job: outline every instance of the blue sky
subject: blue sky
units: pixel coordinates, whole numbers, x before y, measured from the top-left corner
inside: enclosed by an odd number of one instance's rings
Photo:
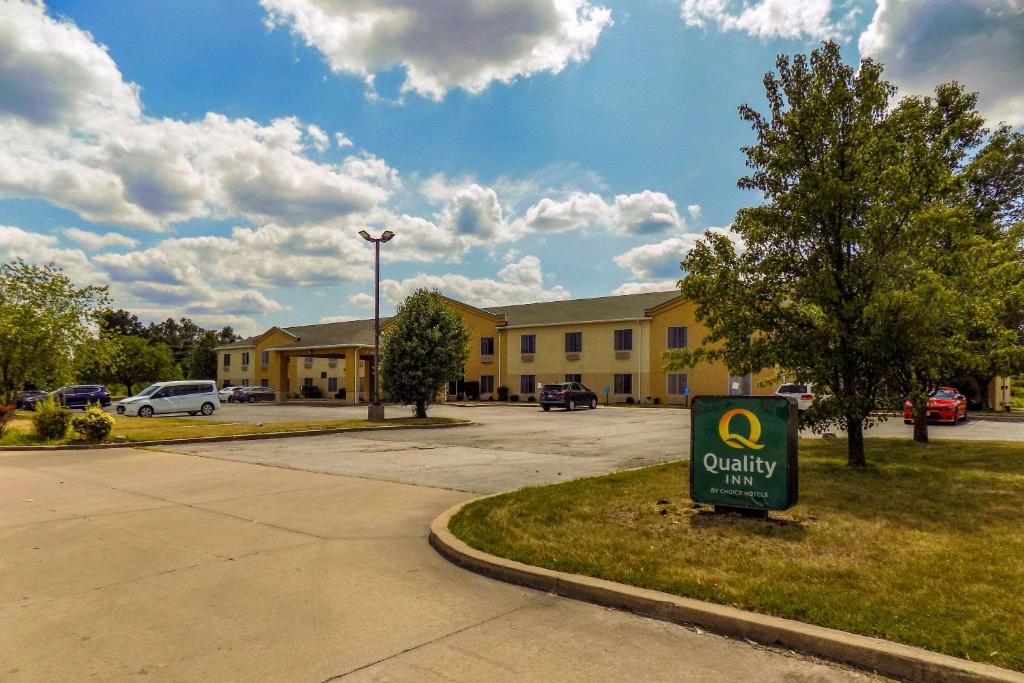
[[[762,77],[780,52],[807,52],[826,36],[839,39],[850,62],[865,52],[883,61],[904,93],[924,93],[940,81],[958,78],[982,92],[982,110],[991,119],[1024,123],[1024,11],[1008,0],[925,0],[894,3],[847,0],[646,0],[375,1],[357,4],[324,0],[132,3],[3,1],[0,5],[0,257],[56,262],[77,280],[110,284],[116,303],[148,319],[187,315],[208,326],[231,324],[242,330],[372,315],[372,254],[356,235],[363,225],[399,233],[384,249],[384,311],[417,286],[433,286],[478,306],[671,288],[681,257],[705,229],[727,227],[737,209],[759,199],[735,188],[751,133],[735,112],[741,102],[763,107]]]

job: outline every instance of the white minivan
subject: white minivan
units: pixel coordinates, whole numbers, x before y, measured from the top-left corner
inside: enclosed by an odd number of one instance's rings
[[[187,380],[155,383],[134,396],[124,399],[117,403],[116,410],[118,414],[130,416],[151,417],[156,414],[181,413],[211,415],[220,405],[215,382],[202,380]]]

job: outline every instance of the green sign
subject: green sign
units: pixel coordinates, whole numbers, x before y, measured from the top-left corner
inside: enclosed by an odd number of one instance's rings
[[[693,399],[691,413],[691,448],[690,495],[694,501],[722,506],[767,510],[785,510],[796,504],[798,496],[797,448],[798,414],[796,401],[780,396],[698,396]]]

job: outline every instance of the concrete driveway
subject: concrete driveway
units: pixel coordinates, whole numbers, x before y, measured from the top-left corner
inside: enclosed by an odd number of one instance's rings
[[[276,451],[304,455],[351,452],[351,437],[262,441],[232,445],[226,459],[134,449],[0,454],[0,677],[12,681],[122,680],[131,679],[247,681],[406,680],[489,680],[816,681],[865,680],[867,676],[835,666],[489,580],[448,564],[427,545],[428,524],[439,512],[471,495],[437,487],[264,466],[252,463]],[[405,449],[375,453],[377,459],[399,461],[410,451],[403,444],[441,439],[478,440],[493,454],[506,452],[511,425],[420,433],[406,443],[400,434],[378,435],[377,447]],[[475,469],[471,461],[446,463],[450,483],[476,479],[454,472]],[[601,430],[600,413],[553,416]],[[561,450],[559,439],[534,435],[525,422],[518,428],[523,437]],[[591,457],[608,467],[617,446]]]

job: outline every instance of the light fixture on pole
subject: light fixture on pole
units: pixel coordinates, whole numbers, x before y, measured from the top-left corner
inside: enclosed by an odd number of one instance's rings
[[[384,421],[384,408],[380,401],[379,394],[379,362],[380,352],[379,348],[380,332],[379,297],[380,275],[380,244],[390,241],[396,234],[389,230],[385,230],[379,238],[374,238],[364,229],[358,233],[363,239],[374,244],[375,248],[375,308],[374,323],[375,341],[374,345],[375,351],[374,357],[372,391],[373,395],[368,410],[368,420],[373,421]]]

